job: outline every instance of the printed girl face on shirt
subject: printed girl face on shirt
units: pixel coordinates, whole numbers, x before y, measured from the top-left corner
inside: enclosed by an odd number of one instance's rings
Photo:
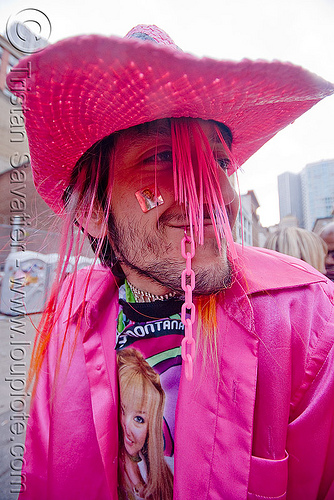
[[[127,401],[125,402],[121,401],[121,423],[123,431],[124,446],[128,454],[132,456],[138,455],[138,454],[143,447],[145,443],[148,431],[148,412],[145,406],[139,410],[136,402]]]

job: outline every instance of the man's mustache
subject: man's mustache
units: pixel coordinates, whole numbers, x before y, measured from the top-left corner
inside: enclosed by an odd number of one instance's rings
[[[185,211],[178,211],[173,210],[162,213],[158,220],[158,224],[163,226],[164,225],[169,225],[183,227],[189,227],[190,223],[189,219]],[[212,218],[210,214],[209,210],[205,209],[204,208],[203,217],[204,222],[212,221]],[[226,206],[226,210],[229,220],[230,218],[230,211],[228,206]]]

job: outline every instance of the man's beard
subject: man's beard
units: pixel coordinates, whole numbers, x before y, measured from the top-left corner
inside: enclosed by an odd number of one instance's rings
[[[111,212],[108,223],[108,236],[120,265],[124,264],[130,269],[136,272],[141,276],[148,278],[153,282],[157,283],[181,295],[185,293],[181,286],[181,274],[186,266],[186,261],[182,258],[180,249],[180,258],[167,257],[171,250],[172,244],[167,242],[164,237],[164,224],[159,224],[159,234],[152,235],[147,231],[141,231],[136,224],[128,219],[116,223],[115,218]],[[194,295],[209,295],[230,287],[232,280],[232,267],[226,256],[225,247],[220,253],[216,240],[212,238],[207,245],[215,259],[213,263],[202,266],[193,263],[193,269],[195,273],[195,286]]]

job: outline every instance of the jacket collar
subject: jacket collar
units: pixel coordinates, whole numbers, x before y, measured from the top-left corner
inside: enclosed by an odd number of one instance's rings
[[[298,259],[283,254],[260,248],[246,247],[236,244],[238,259],[236,266],[235,280],[231,288],[226,295],[237,299],[238,303],[253,294],[271,290],[286,289],[319,282],[326,282],[326,278],[306,263]],[[70,319],[74,320],[80,312],[80,308],[84,308],[85,319],[88,326],[93,325],[100,316],[109,301],[118,288],[119,284],[109,268],[96,264],[92,272],[87,268],[82,269],[77,275],[75,286],[79,293],[74,293],[74,299]],[[252,325],[248,325],[248,330],[252,330]]]
[[[239,282],[243,282],[245,292],[249,295],[256,293],[265,291],[292,288],[319,282],[326,282],[326,278],[312,267],[306,263],[300,260],[290,256],[262,248],[246,247],[236,244],[238,256],[238,265],[237,278]]]

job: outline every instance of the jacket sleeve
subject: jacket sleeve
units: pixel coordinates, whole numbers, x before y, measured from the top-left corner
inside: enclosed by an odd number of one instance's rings
[[[257,377],[257,392],[254,416],[253,439],[253,455],[265,460],[272,467],[278,466],[287,456],[287,468],[284,480],[287,498],[293,500],[300,498],[304,500],[329,499],[333,498],[334,462],[334,437],[333,432],[334,404],[334,286],[323,278],[317,282],[293,285],[253,296],[254,316],[256,331],[261,333],[259,348],[259,361]],[[263,482],[260,472],[258,476],[259,485]]]
[[[334,287],[331,283],[318,286],[314,296],[311,316],[305,310],[305,316],[309,317],[308,332],[308,345],[303,358],[303,370],[304,374],[299,387],[294,389],[291,402],[290,419],[288,427],[287,446],[289,454],[289,475],[288,498],[327,499],[334,498],[334,351]]]

